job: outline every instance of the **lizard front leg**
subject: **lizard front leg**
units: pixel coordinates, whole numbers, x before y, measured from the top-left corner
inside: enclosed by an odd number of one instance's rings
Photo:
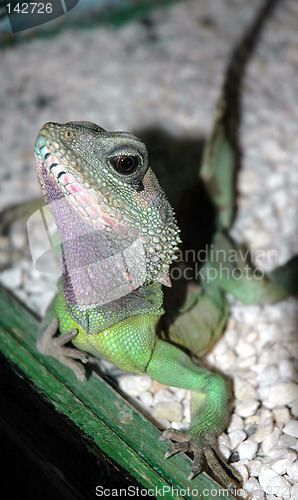
[[[65,346],[76,337],[79,329],[74,327],[59,335],[59,321],[56,315],[55,307],[56,303],[56,296],[48,308],[48,309],[45,317],[39,328],[37,343],[38,350],[43,354],[53,357],[66,366],[70,368],[74,371],[77,378],[81,381],[85,380],[85,370],[81,363],[74,360],[78,360],[84,363],[88,363],[88,355],[84,352],[72,347]],[[75,327],[79,325],[71,325]]]
[[[166,458],[180,451],[194,451],[194,462],[189,478],[192,478],[202,471],[205,459],[212,470],[227,487],[233,487],[232,481],[225,469],[229,470],[237,480],[241,481],[239,474],[227,464],[223,458],[219,456],[217,445],[217,438],[226,428],[229,418],[227,389],[224,379],[218,374],[211,372],[203,366],[195,364],[188,355],[178,348],[162,340],[157,339],[151,359],[147,367],[146,372],[159,382],[168,385],[185,388],[191,391],[191,421],[189,434],[168,430],[163,434],[162,439],[168,438],[177,442],[166,453]],[[220,464],[224,462],[224,467]]]

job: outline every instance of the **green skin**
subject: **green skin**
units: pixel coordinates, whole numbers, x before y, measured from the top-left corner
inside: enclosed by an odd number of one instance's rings
[[[164,340],[163,332],[159,330],[160,319],[164,312],[162,308],[163,298],[161,283],[169,284],[167,273],[170,262],[174,259],[175,245],[179,240],[174,218],[169,211],[169,222],[165,222],[163,231],[172,235],[173,240],[157,253],[161,258],[154,268],[149,247],[151,242],[145,245],[147,271],[148,279],[137,289],[146,294],[143,302],[137,306],[134,313],[118,310],[112,301],[109,314],[103,314],[104,306],[96,304],[84,307],[69,303],[63,281],[58,281],[58,293],[49,308],[40,330],[38,345],[40,351],[57,359],[74,370],[79,380],[84,380],[83,363],[89,360],[85,353],[108,360],[124,370],[135,373],[148,374],[161,383],[191,390],[191,422],[188,434],[167,430],[162,437],[176,441],[167,453],[166,458],[179,451],[194,451],[194,463],[190,478],[201,472],[205,458],[221,481],[229,487],[232,483],[230,476],[221,466],[217,459],[217,438],[225,429],[229,420],[227,388],[223,377],[210,371],[198,362],[194,362],[177,344],[199,357],[207,352],[222,332],[229,311],[223,291],[231,291],[246,303],[258,303],[273,302],[293,293],[293,284],[288,277],[297,277],[297,267],[291,264],[261,279],[257,278],[251,279],[244,274],[241,280],[215,278],[211,281],[207,279],[209,266],[214,267],[214,262],[206,263],[201,275],[203,285],[188,295],[184,312],[175,320],[167,336],[175,345]],[[108,203],[115,208],[115,199],[124,203],[122,214],[129,227],[140,228],[150,224],[154,218],[152,234],[161,223],[160,212],[154,212],[153,197],[170,210],[163,193],[147,164],[147,158],[144,145],[133,135],[106,131],[86,122],[71,122],[67,124],[48,123],[42,128],[36,143],[37,169],[45,201],[50,202],[43,174],[49,175],[58,194],[59,183],[50,172],[50,164],[58,163],[81,184],[83,176],[91,183],[85,189],[93,189],[109,198]],[[230,163],[233,152],[225,138],[221,136],[223,145],[217,140],[206,161],[202,179],[206,184],[217,177],[216,164],[222,168],[225,156]],[[214,201],[218,208],[218,231],[213,240],[214,248],[239,250],[227,237],[224,232],[227,227],[227,207],[233,204],[231,200],[225,198],[225,192]],[[135,172],[127,176],[115,171],[109,161],[111,148],[117,144],[117,156],[128,158],[138,153],[140,160]],[[91,153],[87,157],[82,140],[88,136],[96,144],[98,153],[95,160]],[[134,203],[135,223],[125,214]],[[240,268],[245,265],[239,254],[239,261],[224,264]],[[232,476],[241,479],[233,469],[227,466]],[[76,349],[64,347],[71,340]],[[136,182],[145,184],[141,190],[137,186]],[[88,330],[84,327],[88,315]],[[73,204],[71,195],[66,202]],[[112,183],[106,188],[106,179]],[[61,335],[56,336],[58,326]],[[220,203],[226,210],[220,210]]]

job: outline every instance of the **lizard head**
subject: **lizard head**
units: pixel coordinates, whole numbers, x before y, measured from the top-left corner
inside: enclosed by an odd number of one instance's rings
[[[49,122],[42,127],[36,141],[35,150],[37,172],[45,201],[49,204],[64,197],[79,217],[93,229],[108,233],[117,246],[125,248],[136,240],[142,244],[146,263],[146,282],[158,281],[166,285],[171,286],[168,274],[169,266],[174,259],[179,241],[179,233],[173,211],[154,173],[148,165],[148,155],[145,145],[134,135],[124,132],[110,132],[90,122],[71,122],[64,124]],[[134,278],[127,271],[127,279],[133,282]]]

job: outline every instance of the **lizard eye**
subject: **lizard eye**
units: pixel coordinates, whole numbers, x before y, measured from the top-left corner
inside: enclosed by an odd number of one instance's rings
[[[113,168],[119,173],[126,175],[130,175],[136,172],[137,170],[141,165],[142,161],[140,157],[138,156],[116,156],[118,157],[114,157],[110,158],[110,162]]]

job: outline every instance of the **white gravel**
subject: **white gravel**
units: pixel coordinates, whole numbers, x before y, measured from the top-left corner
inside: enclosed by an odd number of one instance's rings
[[[151,29],[136,21],[120,29],[102,28],[86,31],[69,30],[50,40],[32,40],[2,52],[0,87],[2,102],[0,133],[0,208],[40,194],[34,171],[32,153],[35,137],[41,125],[46,121],[91,120],[110,130],[138,130],[161,127],[174,137],[205,138],[212,123],[213,113],[229,52],[262,1],[242,2],[238,0],[188,0],[181,4],[153,14]],[[244,306],[230,296],[231,314],[225,333],[207,358],[208,364],[215,366],[234,381],[235,404],[229,428],[219,441],[223,455],[232,458],[244,479],[244,487],[253,499],[298,499],[297,429],[298,405],[297,375],[295,371],[295,355],[298,351],[297,329],[298,305],[293,298],[271,306]],[[242,170],[238,180],[238,213],[231,234],[236,240],[245,242],[251,249],[256,265],[269,270],[283,263],[298,251],[297,225],[298,183],[297,157],[298,153],[298,32],[297,28],[298,6],[296,0],[285,0],[266,27],[255,55],[249,66],[244,87],[241,139],[243,150]],[[184,390],[164,387],[145,376],[123,375],[120,379],[120,387],[148,408],[162,425],[185,429],[189,420],[189,393]],[[2,273],[1,280],[34,310],[42,315],[55,290],[56,276],[33,270],[27,257],[23,254],[17,264]],[[12,228],[11,242],[14,252],[22,250],[24,236],[19,226]],[[0,238],[0,258],[6,259],[7,241]],[[47,104],[38,106],[38,96],[42,96]]]

